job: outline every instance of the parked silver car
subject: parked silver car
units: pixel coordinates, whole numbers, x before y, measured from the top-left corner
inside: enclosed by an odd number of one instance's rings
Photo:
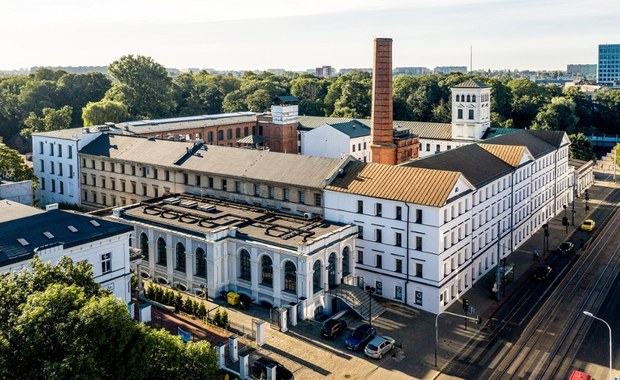
[[[368,357],[373,358],[380,359],[393,348],[395,344],[395,340],[388,336],[377,336],[369,342],[365,347],[364,352]]]

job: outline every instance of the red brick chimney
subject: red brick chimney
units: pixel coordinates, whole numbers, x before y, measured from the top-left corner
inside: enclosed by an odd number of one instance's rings
[[[371,150],[372,154],[372,162],[393,165],[397,164],[396,153],[396,145],[394,144],[393,127],[392,81],[392,38],[376,38],[374,41],[374,51],[371,118],[372,138]]]

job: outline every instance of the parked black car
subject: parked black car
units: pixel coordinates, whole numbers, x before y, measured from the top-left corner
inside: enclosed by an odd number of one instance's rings
[[[294,378],[292,372],[287,369],[282,365],[276,361],[263,357],[256,360],[252,365],[250,371],[252,376],[257,379],[267,379],[267,366],[272,365],[272,364],[276,366],[276,380],[293,380]]]
[[[239,297],[239,306],[244,309],[247,309],[251,306],[252,302],[252,298],[244,294],[240,294]]]
[[[573,252],[574,244],[571,242],[567,242],[569,241],[561,243],[558,249],[560,253],[564,254],[571,253]]]
[[[376,334],[375,328],[368,324],[364,324],[355,329],[355,330],[345,341],[346,347],[350,350],[357,351],[363,348]]]
[[[551,275],[552,271],[552,267],[545,265],[539,267],[534,271],[533,275],[534,279],[541,281],[544,280],[548,279]]]
[[[331,319],[324,323],[320,331],[321,336],[332,339],[343,334],[347,330],[347,326],[346,322],[336,319]]]

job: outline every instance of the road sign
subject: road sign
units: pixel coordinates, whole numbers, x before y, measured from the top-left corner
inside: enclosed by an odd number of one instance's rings
[[[470,315],[475,314],[476,312],[476,311],[475,307],[471,306],[469,306],[467,310],[467,314]]]

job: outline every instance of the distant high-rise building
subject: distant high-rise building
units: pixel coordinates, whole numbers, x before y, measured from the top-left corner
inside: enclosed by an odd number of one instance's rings
[[[434,68],[434,73],[440,74],[461,73],[467,74],[468,70],[467,66],[439,66]]]
[[[598,83],[603,85],[614,86],[620,86],[620,44],[603,44],[599,46],[598,73]]]
[[[394,76],[399,75],[418,75],[429,74],[433,71],[425,67],[398,67],[393,69],[393,74]]]
[[[335,69],[331,66],[323,66],[315,69],[315,75],[319,77],[330,77],[335,75]]]
[[[567,64],[567,74],[575,76],[580,76],[589,79],[589,78],[593,79],[596,78],[597,68],[597,64]]]

